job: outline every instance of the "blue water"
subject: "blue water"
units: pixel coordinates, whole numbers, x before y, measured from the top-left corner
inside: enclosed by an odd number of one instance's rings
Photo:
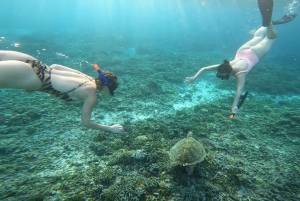
[[[232,55],[239,46],[251,38],[249,31],[260,26],[260,17],[255,0],[247,1],[219,1],[215,0],[209,1],[192,0],[184,1],[176,0],[154,1],[131,0],[123,1],[98,1],[94,0],[84,1],[45,1],[33,0],[29,1],[15,0],[3,0],[0,9],[0,21],[1,25],[0,32],[8,41],[23,44],[22,36],[29,36],[36,39],[45,38],[58,44],[61,48],[55,51],[61,51],[68,48],[69,43],[75,43],[81,40],[102,37],[106,44],[110,39],[116,44],[109,44],[114,46],[131,47],[137,45],[153,46],[172,51],[200,51],[204,50],[227,51]],[[284,54],[288,57],[297,50],[299,43],[297,34],[298,30],[299,18],[292,23],[277,27],[279,34],[279,39],[272,50],[274,54]],[[291,2],[283,0],[278,0],[275,5],[273,17],[279,19],[284,13],[284,8]],[[5,48],[1,43],[1,49]]]

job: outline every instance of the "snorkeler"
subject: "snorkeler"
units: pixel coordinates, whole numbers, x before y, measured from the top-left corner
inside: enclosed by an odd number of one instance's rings
[[[99,76],[95,79],[76,70],[60,65],[54,64],[49,67],[32,56],[23,53],[12,51],[0,51],[0,88],[8,88],[23,89],[27,91],[42,91],[53,95],[65,101],[78,101],[83,100],[84,102],[82,110],[82,125],[89,128],[117,133],[123,131],[123,126],[116,124],[110,126],[97,123],[91,121],[91,114],[93,109],[97,102],[97,93],[102,91],[114,95],[114,91],[118,86],[117,77],[112,72],[106,71],[101,72],[98,66],[94,65],[99,74]]]
[[[238,108],[238,104],[244,87],[246,74],[250,71],[255,64],[267,54],[275,41],[277,37],[277,33],[273,25],[278,24],[283,24],[289,22],[295,18],[298,14],[288,15],[284,15],[280,20],[276,21],[271,21],[273,9],[273,0],[258,0],[258,4],[262,17],[263,22],[261,27],[254,33],[254,37],[249,41],[243,45],[238,49],[234,60],[230,61],[226,60],[221,64],[213,65],[206,67],[201,68],[193,77],[186,77],[186,82],[192,82],[196,80],[203,72],[208,71],[217,71],[216,76],[218,78],[228,80],[230,76],[235,76],[237,81],[237,88],[236,92],[232,106],[232,110],[233,114],[237,114],[239,109]]]

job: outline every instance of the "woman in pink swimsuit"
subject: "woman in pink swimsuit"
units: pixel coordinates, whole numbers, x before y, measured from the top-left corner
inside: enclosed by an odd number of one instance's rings
[[[284,17],[277,21],[271,21],[273,8],[273,0],[258,0],[258,4],[263,20],[262,26],[255,33],[253,39],[252,39],[240,47],[237,52],[234,60],[230,61],[224,60],[223,64],[219,64],[206,67],[202,68],[192,77],[187,77],[185,82],[192,82],[196,80],[203,72],[208,71],[212,71],[217,70],[216,77],[228,80],[230,76],[235,76],[237,81],[237,89],[232,106],[232,112],[237,115],[238,111],[238,107],[237,106],[243,90],[245,82],[245,76],[259,60],[265,56],[269,51],[275,41],[277,37],[277,33],[273,25],[286,23],[292,20],[296,17],[296,14],[292,15],[284,15]]]

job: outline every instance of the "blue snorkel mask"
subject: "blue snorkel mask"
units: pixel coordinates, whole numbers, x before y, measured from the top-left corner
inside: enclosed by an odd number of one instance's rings
[[[108,81],[101,71],[98,65],[97,64],[93,64],[93,66],[98,73],[99,75],[102,79],[104,83],[108,88],[110,92],[110,93],[113,97],[114,93],[113,91],[117,88],[118,84],[114,87],[110,85]]]

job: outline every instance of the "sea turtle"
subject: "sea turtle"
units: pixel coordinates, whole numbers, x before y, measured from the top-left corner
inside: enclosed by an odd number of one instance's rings
[[[188,133],[186,138],[179,141],[172,147],[169,154],[172,165],[179,165],[186,166],[186,171],[187,169],[188,174],[192,174],[195,164],[200,162],[203,161],[206,156],[206,153],[204,148],[203,147],[202,143],[196,140],[192,137],[192,131],[188,132]]]

